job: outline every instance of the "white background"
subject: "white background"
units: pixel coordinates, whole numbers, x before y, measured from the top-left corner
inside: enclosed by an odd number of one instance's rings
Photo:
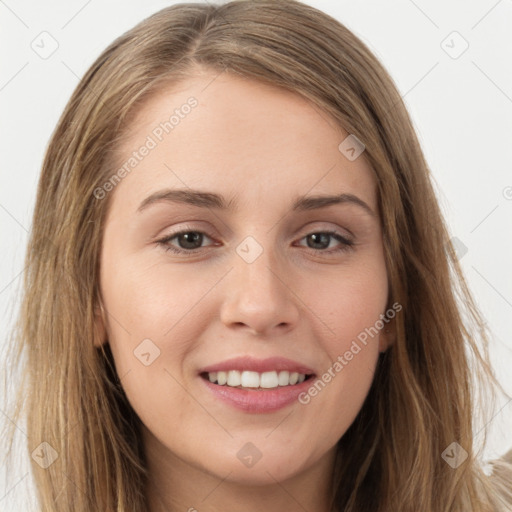
[[[448,1],[404,0],[380,1],[308,0],[307,3],[328,13],[346,25],[368,45],[388,70],[405,100],[436,182],[436,189],[452,233],[468,248],[461,261],[471,288],[493,332],[491,354],[494,367],[507,392],[512,395],[512,273],[512,77],[512,0]],[[0,0],[0,63],[0,170],[0,218],[2,249],[0,253],[0,350],[5,351],[7,334],[16,312],[25,248],[34,204],[37,181],[46,145],[60,115],[79,79],[100,53],[113,39],[152,13],[175,2],[151,0],[132,2],[117,0],[49,0],[45,2],[17,0]],[[0,510],[28,510],[27,496],[31,496],[28,456],[20,451],[19,462],[8,477],[0,479]],[[512,447],[512,403],[503,398],[491,423],[491,437],[485,454],[491,459]],[[59,46],[52,55],[43,60],[31,46],[50,48],[51,38],[41,32],[48,32]],[[466,43],[470,45],[465,52],[453,59]],[[23,425],[19,425],[20,441],[23,444]],[[7,421],[2,405],[0,417]]]

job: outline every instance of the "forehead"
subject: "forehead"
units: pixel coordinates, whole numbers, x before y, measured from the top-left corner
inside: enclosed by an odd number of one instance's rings
[[[349,134],[327,113],[300,95],[278,87],[226,73],[205,72],[160,90],[146,101],[131,122],[127,136],[117,150],[117,165],[111,172],[123,167],[127,170],[113,192],[113,204],[133,212],[146,196],[161,188],[192,188],[218,192],[228,198],[238,197],[239,205],[266,206],[283,204],[286,196],[294,197],[308,193],[356,193],[371,206],[376,208],[375,181],[372,169],[363,154],[352,162],[340,151],[339,146]]]

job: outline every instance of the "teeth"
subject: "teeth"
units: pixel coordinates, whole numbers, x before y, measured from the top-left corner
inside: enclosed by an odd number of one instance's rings
[[[241,371],[232,370],[227,372],[223,371],[208,373],[208,378],[210,382],[220,385],[226,385],[231,387],[258,388],[271,389],[301,383],[306,379],[306,375],[295,372],[283,371],[272,371],[260,373],[252,371]]]
[[[257,388],[260,386],[260,377],[258,373],[256,372],[249,371],[245,371],[241,373],[241,375],[240,379],[242,387]]]
[[[260,387],[265,388],[274,388],[278,387],[278,376],[276,371],[273,371],[269,372],[265,372],[261,374],[260,379]]]
[[[228,371],[227,381],[227,385],[232,387],[236,387],[241,385],[241,376],[240,372],[232,370],[234,371]]]
[[[284,386],[289,385],[289,375],[290,375],[288,371],[280,371],[278,377],[278,382],[279,386]]]

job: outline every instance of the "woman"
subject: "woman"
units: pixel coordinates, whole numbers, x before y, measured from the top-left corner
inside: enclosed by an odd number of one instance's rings
[[[161,10],[113,42],[94,63],[73,94],[52,137],[43,166],[28,253],[18,347],[26,356],[26,405],[31,454],[41,510],[50,511],[276,510],[285,506],[312,511],[471,511],[511,510],[510,466],[501,461],[492,480],[481,469],[471,421],[477,410],[475,388],[494,379],[478,343],[487,341],[483,325],[466,287],[429,180],[429,171],[403,103],[390,77],[364,44],[336,20],[297,1],[234,1],[221,6],[181,4]],[[468,310],[460,312],[456,296],[461,295]],[[470,334],[476,325],[481,341]]]

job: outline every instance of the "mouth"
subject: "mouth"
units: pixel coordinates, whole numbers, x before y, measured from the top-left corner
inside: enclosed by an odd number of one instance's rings
[[[214,399],[247,413],[268,413],[273,412],[298,402],[298,396],[308,389],[316,376],[312,369],[295,361],[278,357],[261,360],[246,356],[233,359],[204,368],[199,371],[199,376],[204,385]]]

